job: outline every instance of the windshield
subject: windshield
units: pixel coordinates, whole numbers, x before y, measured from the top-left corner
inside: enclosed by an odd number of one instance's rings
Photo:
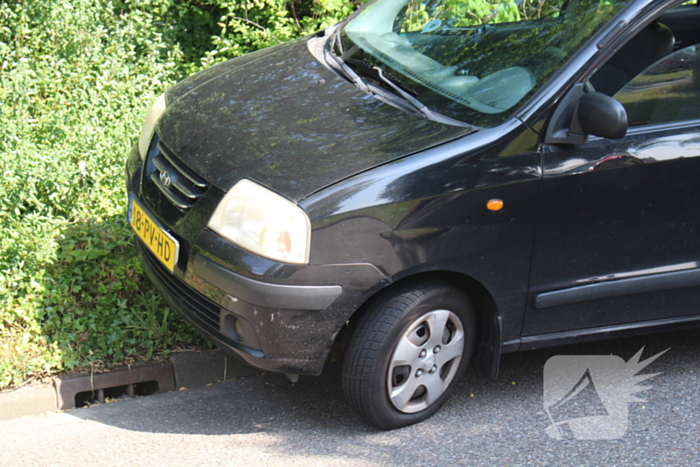
[[[494,0],[379,0],[369,6],[344,26],[340,34],[339,53],[346,62],[381,68],[395,80],[405,85],[423,104],[436,111],[476,126],[490,127],[504,122],[519,103],[542,86],[585,41],[623,7],[625,2],[610,0],[523,0],[519,2]]]

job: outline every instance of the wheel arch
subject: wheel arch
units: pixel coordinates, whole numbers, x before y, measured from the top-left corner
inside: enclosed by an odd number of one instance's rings
[[[501,320],[494,297],[483,284],[468,275],[451,271],[426,271],[402,277],[377,291],[367,298],[364,302],[349,318],[346,325],[341,329],[331,354],[335,356],[343,352],[345,344],[360,317],[365,313],[370,304],[399,289],[418,282],[424,282],[430,280],[437,280],[453,286],[465,292],[472,301],[478,319],[477,340],[477,346],[475,356],[475,362],[480,372],[486,377],[493,380],[497,377],[499,367],[502,341],[501,332]]]

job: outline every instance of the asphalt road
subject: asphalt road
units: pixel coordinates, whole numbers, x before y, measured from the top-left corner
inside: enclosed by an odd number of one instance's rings
[[[362,422],[344,403],[339,384],[339,365],[333,365],[319,378],[303,378],[293,386],[286,378],[276,375],[255,376],[209,386],[117,402],[59,414],[0,422],[0,466],[63,466],[90,465],[109,466],[156,465],[179,466],[427,466],[477,465],[502,466],[536,465],[647,466],[700,466],[700,329],[504,355],[499,380],[493,383],[471,372],[453,397],[435,417],[417,425],[389,432],[378,432]],[[628,432],[617,440],[554,440],[544,432],[550,422],[543,408],[543,368],[549,357],[556,355],[617,355],[627,361],[644,345],[643,360],[670,347],[669,351],[640,373],[661,373],[643,384],[652,387],[638,395],[647,401],[629,403]]]

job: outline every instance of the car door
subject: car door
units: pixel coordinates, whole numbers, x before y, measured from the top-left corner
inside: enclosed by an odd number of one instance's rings
[[[683,320],[700,313],[700,124],[700,47],[691,46],[673,53],[654,63],[613,96],[625,106],[630,126],[624,139],[614,140],[594,137],[582,145],[549,145],[544,148],[544,177],[533,254],[530,293],[522,335],[529,336],[593,328],[603,331],[622,325],[655,320]]]

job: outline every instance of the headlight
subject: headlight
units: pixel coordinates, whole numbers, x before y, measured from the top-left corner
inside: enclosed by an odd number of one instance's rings
[[[150,109],[143,124],[138,144],[139,152],[142,158],[145,160],[157,121],[166,109],[166,104],[165,93],[156,100]]]
[[[218,206],[209,222],[208,227],[227,239],[256,254],[281,262],[304,264],[308,263],[310,242],[310,222],[305,212],[295,204],[253,182],[244,179],[238,182],[224,197]]]

